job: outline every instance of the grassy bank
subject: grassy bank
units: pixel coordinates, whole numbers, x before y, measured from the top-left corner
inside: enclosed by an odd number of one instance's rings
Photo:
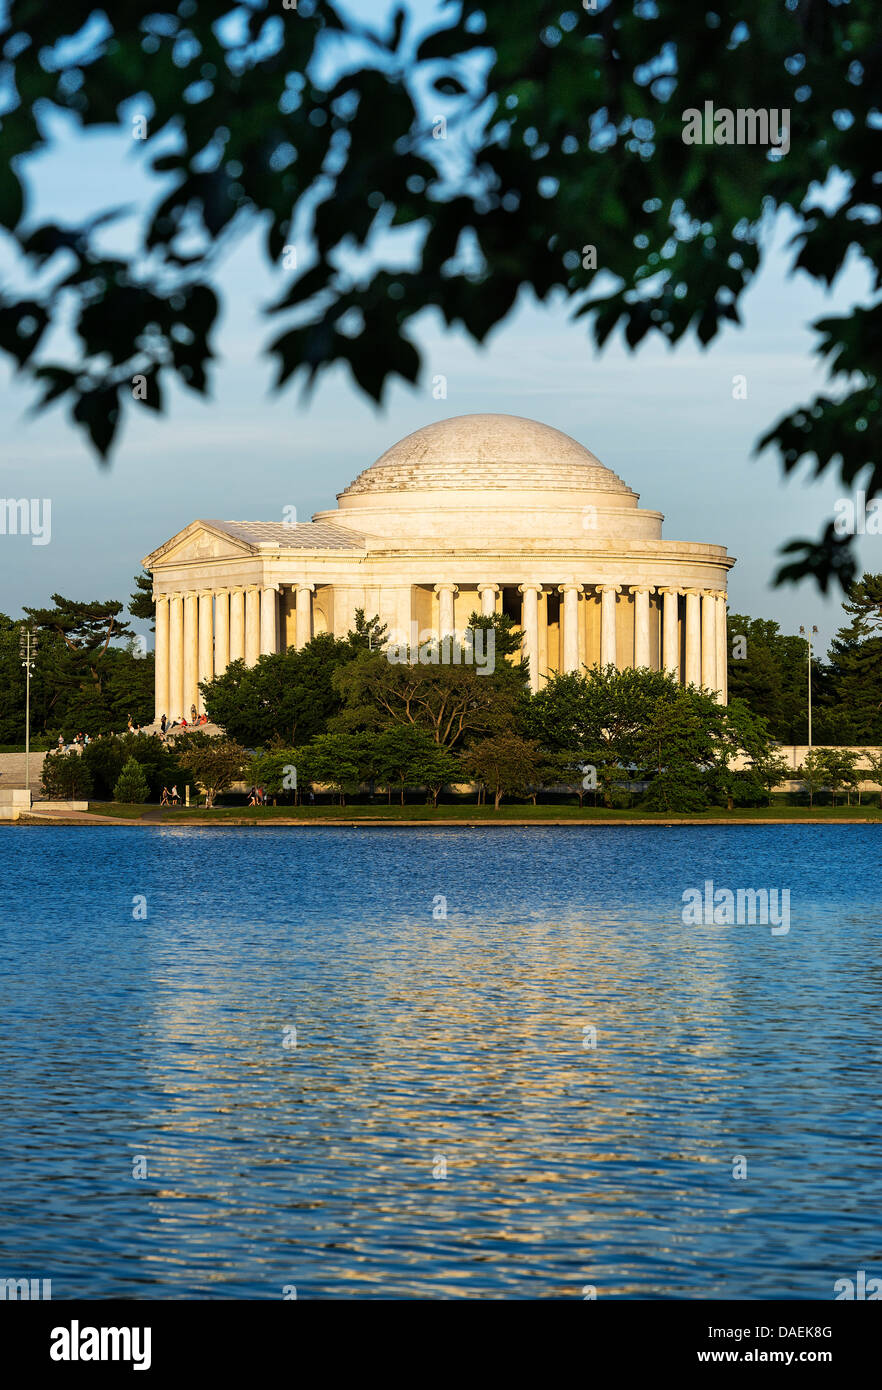
[[[413,822],[440,823],[462,821],[491,824],[528,821],[538,823],[647,822],[730,823],[785,820],[792,822],[882,821],[880,806],[794,806],[780,803],[767,807],[734,809],[713,808],[704,812],[662,814],[638,809],[613,809],[546,804],[537,805],[504,804],[499,808],[462,804],[388,806],[383,803],[370,804],[257,807],[221,806],[209,811],[204,808],[172,809],[91,801],[89,811],[129,821],[147,820],[156,823],[259,823],[289,821],[300,823],[346,821]]]

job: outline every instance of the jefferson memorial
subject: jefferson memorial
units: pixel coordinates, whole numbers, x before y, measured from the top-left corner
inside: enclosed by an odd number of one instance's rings
[[[354,624],[356,608],[380,617],[392,642],[409,643],[414,631],[444,637],[463,632],[472,612],[508,614],[520,627],[533,691],[553,672],[569,672],[597,664],[667,669],[684,684],[701,684],[726,702],[726,583],[733,562],[722,545],[662,539],[662,513],[638,507],[639,495],[573,438],[545,424],[510,415],[474,414],[431,423],[396,443],[337,496],[337,508],[316,513],[309,523],[196,520],[142,561],[152,574],[156,604],[156,718],[204,710],[198,686],[240,658],[253,665],[260,655],[303,645],[320,632],[343,637]]]

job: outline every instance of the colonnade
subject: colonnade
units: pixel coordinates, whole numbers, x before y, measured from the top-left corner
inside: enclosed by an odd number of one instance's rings
[[[600,598],[600,665],[617,665],[621,606],[617,596],[631,594],[634,600],[633,652],[627,664],[638,668],[652,666],[652,632],[653,610],[649,597],[657,591],[661,598],[659,620],[659,666],[687,684],[701,685],[715,692],[723,703],[727,697],[726,595],[723,591],[640,584],[587,584],[574,581],[555,586],[536,582],[519,584],[524,653],[529,660],[531,688],[535,690],[540,687],[540,594],[556,590],[561,596],[562,670],[569,673],[591,663],[584,648],[579,600],[594,594]],[[455,633],[454,606],[459,586],[449,581],[432,586],[438,601],[438,635],[443,638]],[[477,583],[482,614],[493,615],[501,585],[491,582]],[[686,596],[682,643],[679,596]]]
[[[629,628],[627,666],[648,667],[656,664],[687,684],[703,685],[726,701],[726,594],[719,590],[616,583],[587,584],[573,580],[551,585],[534,582],[520,583],[523,649],[529,663],[531,689],[540,687],[540,595],[555,592],[560,595],[561,665],[564,672],[574,672],[596,660],[596,646],[589,661],[581,605],[585,599],[600,597],[599,664],[619,665],[621,615],[629,595],[634,597],[633,648]],[[279,584],[166,593],[156,597],[156,713],[176,720],[183,714],[189,719],[192,706],[203,713],[199,684],[223,672],[231,662],[241,659],[252,666],[260,655],[278,651],[284,645]],[[298,649],[312,638],[314,583],[298,582],[289,586],[295,593],[295,636]],[[437,599],[438,636],[455,634],[455,597],[460,587],[451,581],[431,586]],[[496,612],[501,584],[489,581],[464,586],[478,591],[481,612],[488,617]],[[686,596],[682,632],[679,598]],[[650,596],[657,591],[662,602],[651,606]],[[658,623],[657,644],[653,642],[653,622]]]
[[[222,673],[231,662],[242,659],[249,665],[255,664],[260,655],[275,653],[280,647],[279,585],[250,585],[222,589],[173,592],[156,596],[155,689],[156,718],[164,713],[172,720],[190,716],[193,706],[200,715],[205,709],[198,685]],[[302,583],[291,586],[296,592],[296,646],[303,646],[312,637],[312,584]]]
[[[600,597],[600,666],[618,665],[620,604],[617,596],[630,592],[634,601],[633,652],[626,664],[638,668],[652,666],[652,613],[650,598],[657,586],[610,584],[588,585],[573,581],[557,586],[530,583],[518,586],[523,598],[524,651],[529,660],[531,688],[540,688],[539,649],[539,595],[550,587],[555,587],[562,597],[561,610],[562,636],[562,671],[573,672],[590,663],[582,649],[582,627],[579,608],[580,598],[593,592]],[[658,587],[662,599],[659,636],[660,666],[685,684],[701,685],[715,692],[722,702],[727,699],[726,593],[695,588]],[[685,630],[681,661],[680,595],[685,595]]]

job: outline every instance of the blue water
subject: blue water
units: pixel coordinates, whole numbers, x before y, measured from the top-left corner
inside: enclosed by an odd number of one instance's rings
[[[874,826],[460,829],[7,827],[0,832],[0,1277],[51,1277],[53,1297],[281,1297],[293,1285],[299,1297],[581,1297],[587,1285],[601,1298],[826,1298],[858,1269],[882,1274],[882,1158],[880,1154],[880,829]],[[718,887],[790,887],[791,927],[683,925],[682,892],[709,879]],[[748,1176],[732,1176],[739,1155]]]

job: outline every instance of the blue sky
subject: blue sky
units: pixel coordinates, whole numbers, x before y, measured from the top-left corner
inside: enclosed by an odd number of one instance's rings
[[[810,583],[777,591],[770,585],[780,544],[797,535],[817,536],[842,489],[832,482],[811,483],[808,468],[785,484],[773,454],[753,459],[754,443],[773,421],[826,385],[811,356],[810,322],[868,296],[864,267],[851,260],[829,294],[801,274],[788,277],[790,223],[782,218],[770,231],[771,255],[742,305],[743,327],[727,327],[713,346],[646,344],[633,354],[618,339],[597,354],[582,320],[573,324],[563,302],[543,306],[527,295],[481,349],[427,312],[414,334],[425,356],[419,387],[393,386],[380,410],[356,390],[346,368],[332,370],[307,400],[298,386],[279,395],[271,392],[272,364],[260,354],[274,329],[261,318],[261,309],[277,291],[279,272],[267,266],[254,234],[238,240],[223,266],[224,314],[215,337],[217,355],[210,401],[182,392],[167,392],[165,415],[131,411],[110,466],[99,466],[60,408],[38,417],[28,415],[31,393],[4,364],[0,369],[0,416],[3,426],[0,496],[52,498],[52,542],[34,547],[27,537],[0,537],[0,610],[17,617],[23,604],[43,604],[55,590],[80,598],[128,597],[142,557],[197,517],[275,520],[292,504],[302,520],[334,503],[335,494],[397,439],[431,420],[469,412],[498,411],[531,416],[572,434],[641,494],[642,504],[665,513],[664,534],[672,539],[724,543],[739,561],[729,577],[732,608],[779,621],[786,631],[815,621],[826,640],[839,622],[839,597],[823,598]],[[144,150],[126,135],[75,136],[59,123],[55,147],[28,167],[29,215],[74,221],[110,203],[137,202],[149,184],[139,165]],[[858,553],[865,568],[880,569],[878,538],[868,537]],[[448,380],[448,399],[433,400],[432,377],[441,372]],[[748,399],[732,399],[733,375],[747,376]],[[0,245],[0,277],[15,271]]]

